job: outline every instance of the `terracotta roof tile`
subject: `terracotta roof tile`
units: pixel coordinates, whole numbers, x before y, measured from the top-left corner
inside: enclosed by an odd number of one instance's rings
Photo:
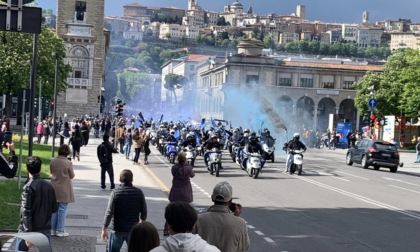
[[[286,66],[295,67],[301,67],[316,68],[337,69],[349,70],[368,71],[382,71],[383,67],[384,66],[378,65],[366,65],[346,64],[342,64],[324,63],[304,62],[288,61],[284,61],[283,60],[282,65]]]

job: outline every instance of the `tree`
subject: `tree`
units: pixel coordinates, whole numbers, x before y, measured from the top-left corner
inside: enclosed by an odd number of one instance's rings
[[[219,26],[226,26],[227,25],[226,22],[225,17],[219,17],[217,20],[217,21],[216,25]]]
[[[20,88],[29,88],[30,78],[30,63],[32,59],[32,35],[28,34],[12,32],[0,32],[0,57],[2,61],[0,68],[0,93],[6,94],[6,100],[5,115],[10,118],[12,111],[12,96],[17,94]],[[55,62],[56,62],[55,53],[65,55],[64,41],[44,26],[39,34],[38,47],[37,80],[42,80],[42,91],[44,96],[52,97],[54,92]],[[71,70],[70,66],[62,63],[61,59],[58,70],[59,74],[59,79],[57,85],[58,92],[64,91],[67,86],[67,78]]]
[[[188,79],[185,77],[184,76],[171,73],[170,73],[165,76],[165,81],[164,88],[167,89],[172,92],[175,100],[175,103],[178,103],[176,95],[175,90],[183,87],[184,84],[188,82]]]
[[[147,74],[143,73],[134,72],[126,71],[126,72],[118,74],[118,78],[119,82],[121,95],[127,100],[127,101],[132,100],[137,97],[137,94],[144,88],[148,86],[149,86],[151,80]]]
[[[145,35],[150,37],[153,36],[153,31],[149,28],[145,31]]]
[[[321,43],[319,49],[319,54],[324,55],[329,55],[330,51],[330,45],[326,43]]]
[[[274,39],[270,36],[265,36],[263,40],[264,46],[264,48],[273,49],[277,48],[276,47],[276,45]]]
[[[318,54],[320,49],[320,46],[318,42],[314,40],[313,40],[309,43],[308,48],[309,52],[313,54]]]

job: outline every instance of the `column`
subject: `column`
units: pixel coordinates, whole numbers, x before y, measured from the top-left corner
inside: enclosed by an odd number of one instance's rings
[[[318,126],[317,127],[318,117],[318,106],[315,106],[314,109],[314,114],[313,127],[311,127],[315,130],[316,130]]]

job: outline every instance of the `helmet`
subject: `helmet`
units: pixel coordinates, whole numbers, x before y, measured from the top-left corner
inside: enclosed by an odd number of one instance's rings
[[[174,134],[175,132],[175,130],[171,129],[170,132],[170,134]]]
[[[254,142],[256,142],[257,138],[255,136],[251,136],[249,139],[249,141],[253,143]]]
[[[216,138],[217,140],[217,136],[218,135],[215,134],[211,135],[212,136],[209,138],[214,139]]]
[[[270,135],[270,131],[268,130],[266,130],[265,133],[266,135]]]
[[[188,133],[187,137],[195,137],[194,133],[190,132],[191,133]]]
[[[252,131],[249,135],[251,137],[256,137],[256,132]]]
[[[294,133],[293,137],[295,138],[296,137],[300,137],[299,133]]]
[[[263,132],[265,133],[269,130],[267,128],[264,128]]]
[[[249,133],[244,133],[243,135],[244,137],[248,137],[249,135]]]
[[[244,132],[245,133],[250,133],[250,130],[249,129],[245,129]]]

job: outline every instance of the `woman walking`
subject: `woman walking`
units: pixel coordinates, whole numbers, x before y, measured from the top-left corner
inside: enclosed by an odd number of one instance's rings
[[[68,203],[74,202],[75,200],[72,183],[72,179],[74,178],[75,174],[74,174],[72,162],[67,158],[70,153],[70,149],[68,145],[64,144],[59,147],[58,153],[58,157],[52,159],[50,165],[51,178],[51,182],[54,188],[58,205],[58,211],[52,214],[51,221],[51,234],[60,237],[66,237],[70,235],[64,229],[66,220]]]
[[[189,178],[194,178],[195,174],[193,170],[193,167],[188,165],[185,153],[180,151],[177,158],[178,163],[172,166],[171,172],[173,176],[172,185],[169,195],[169,201],[172,202],[179,201],[189,203],[193,202],[193,195],[191,183]],[[169,235],[167,224],[165,222],[164,233],[165,236]]]
[[[140,134],[138,129],[136,128],[134,131],[132,139],[133,141],[132,145],[135,150],[135,156],[133,162],[133,164],[138,164],[138,160],[140,155],[141,148],[143,147],[143,138],[141,138]]]
[[[143,149],[142,147],[141,152],[144,152],[144,164],[149,164],[148,160],[148,156],[151,152],[149,146],[150,137],[142,127],[140,130],[140,136],[143,140]]]
[[[125,134],[125,143],[124,147],[125,149],[125,153],[126,159],[129,159],[130,154],[131,150],[132,142],[133,144],[132,135],[131,128],[128,128],[126,133]]]
[[[41,137],[42,139],[44,129],[43,124],[42,122],[39,122],[36,128],[36,131],[38,136],[37,143],[40,144],[41,142]]]
[[[84,121],[82,121],[81,126],[81,132],[83,136],[83,143],[82,145],[86,146],[88,144],[89,138],[90,128],[88,124]]]
[[[72,146],[73,152],[73,159],[74,161],[77,156],[77,160],[80,161],[80,149],[83,143],[83,138],[82,134],[80,130],[80,126],[77,124],[75,125],[75,129],[72,133],[72,135],[69,141],[69,142]]]

